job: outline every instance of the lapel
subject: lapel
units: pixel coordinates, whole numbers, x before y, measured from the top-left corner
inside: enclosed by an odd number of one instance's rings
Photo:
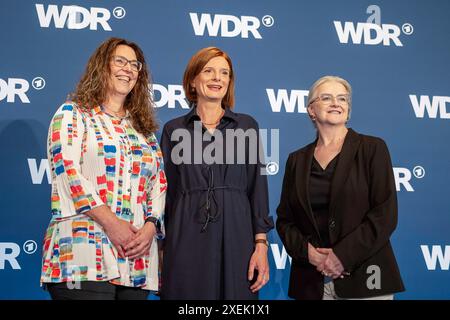
[[[332,180],[331,187],[330,204],[329,206],[330,218],[332,217],[334,209],[339,193],[347,179],[357,151],[360,143],[360,135],[350,128],[348,128],[348,132],[346,136],[343,144]],[[297,158],[296,163],[296,181],[298,182],[297,193],[300,203],[313,225],[320,238],[320,233],[312,211],[309,195],[309,187],[311,167],[315,149],[317,142],[317,138],[315,141],[306,147]]]
[[[309,186],[311,167],[313,159],[315,147],[317,142],[317,137],[316,140],[305,148],[297,158],[296,169],[296,181],[298,182],[298,186],[296,189],[299,200],[303,208],[313,225],[315,229],[320,238],[319,230],[311,208],[309,193]]]
[[[361,138],[359,134],[350,128],[349,128],[343,144],[336,167],[335,172],[332,179],[331,188],[330,202],[329,207],[330,217],[332,217],[334,212],[334,208],[338,199],[339,191],[342,190],[342,187],[345,183],[348,177],[351,167],[354,163],[354,159],[359,147]]]

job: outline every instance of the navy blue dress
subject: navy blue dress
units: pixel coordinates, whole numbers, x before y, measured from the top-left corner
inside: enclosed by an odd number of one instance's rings
[[[245,140],[245,160],[237,163],[238,158],[242,156],[242,149],[238,152],[236,142],[232,151],[227,145],[231,138],[227,138],[227,129],[258,130],[257,122],[248,115],[235,113],[226,109],[214,135],[220,135],[222,139],[214,138],[201,123],[194,106],[187,115],[168,121],[164,127],[160,145],[163,151],[168,187],[165,216],[166,237],[164,241],[161,299],[257,299],[258,295],[251,292],[249,288],[251,284],[247,279],[248,265],[254,249],[254,236],[258,233],[266,233],[273,228],[273,221],[269,214],[267,179],[263,172],[265,167],[261,161],[252,161],[249,150],[255,147],[260,150],[258,133],[256,142],[250,138]],[[199,154],[203,152],[217,157],[223,152],[223,163],[211,163]],[[194,131],[197,138],[205,133],[206,141],[200,141],[196,151],[194,139]],[[184,140],[176,137],[189,132],[190,138]],[[190,163],[180,163],[180,156],[185,160],[190,158]],[[180,143],[185,147],[180,153]],[[173,149],[175,155],[171,157]]]

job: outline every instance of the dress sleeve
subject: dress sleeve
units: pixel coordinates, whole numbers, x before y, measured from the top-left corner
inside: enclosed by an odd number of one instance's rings
[[[273,229],[274,225],[272,217],[269,217],[269,208],[268,187],[265,163],[263,157],[264,153],[259,133],[259,127],[255,120],[252,126],[252,129],[256,130],[258,155],[256,164],[247,164],[247,172],[248,182],[247,191],[251,206],[253,230],[254,234],[262,233],[266,233],[272,229]]]
[[[52,212],[53,218],[59,220],[72,217],[79,214],[83,214],[94,208],[104,204],[97,192],[94,184],[85,177],[81,169],[81,165],[83,150],[83,141],[85,138],[85,122],[80,110],[73,104],[67,102],[59,108],[53,117],[50,124],[48,136],[48,148],[47,152],[49,164],[52,172]]]
[[[165,169],[168,184],[167,187],[167,199],[165,209],[165,224],[167,224],[170,218],[171,210],[175,200],[178,176],[176,167],[172,161],[171,156],[172,146],[170,138],[170,134],[167,125],[165,125],[162,133],[161,140],[161,144],[162,154],[164,159]]]
[[[150,146],[153,151],[155,156],[156,164],[157,169],[155,174],[150,179],[149,188],[149,195],[147,198],[147,209],[146,218],[157,218],[157,232],[156,237],[159,239],[163,239],[165,235],[164,218],[164,212],[166,199],[167,183],[166,177],[164,169],[164,162],[161,150],[155,135],[151,134],[149,141]]]

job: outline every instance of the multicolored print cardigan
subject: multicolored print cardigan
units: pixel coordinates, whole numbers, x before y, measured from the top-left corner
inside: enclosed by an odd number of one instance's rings
[[[163,159],[155,134],[145,137],[133,128],[129,117],[118,118],[104,112],[102,107],[97,107],[87,112],[70,101],[62,105],[55,114],[49,127],[48,144],[48,158],[52,177],[51,210],[52,217],[44,241],[41,282],[111,281],[111,283],[151,290],[158,290],[158,252],[156,238],[164,237],[163,214],[167,184],[163,166]],[[158,219],[162,227],[153,241],[150,252],[142,258],[137,259],[119,258],[116,249],[109,240],[102,227],[84,213],[101,205],[107,205],[118,218],[130,222],[139,229],[143,226],[147,217],[154,217]]]

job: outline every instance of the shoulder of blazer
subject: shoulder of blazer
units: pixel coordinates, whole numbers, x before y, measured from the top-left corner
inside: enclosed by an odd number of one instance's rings
[[[315,140],[309,144],[301,148],[294,151],[289,154],[289,158],[296,158],[302,156],[310,151],[311,148],[314,148],[317,139]]]
[[[371,153],[375,152],[378,149],[387,149],[387,145],[385,141],[382,138],[358,133],[359,136],[361,140],[361,148],[363,148],[364,152]]]
[[[385,144],[385,142],[382,138],[374,136],[366,135],[362,134],[359,134],[362,140],[362,143],[369,145],[374,145]]]
[[[367,165],[372,162],[373,159],[377,158],[377,167],[379,164],[388,162],[391,163],[390,157],[390,153],[386,144],[384,140],[378,137],[362,134],[357,133],[349,128],[349,133],[351,132],[350,140],[354,142],[349,144],[354,146],[353,147],[347,148],[345,152],[351,152],[348,150],[352,149],[361,155],[363,160]]]

